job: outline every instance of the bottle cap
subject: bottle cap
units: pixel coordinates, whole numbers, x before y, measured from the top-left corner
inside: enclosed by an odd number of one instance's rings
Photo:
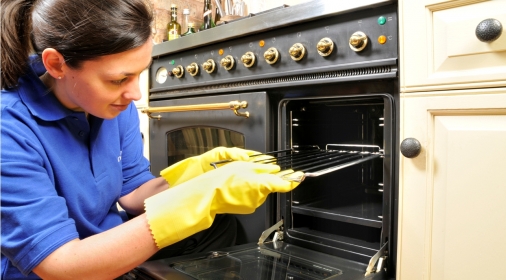
[[[189,23],[188,24],[189,27],[193,27],[196,25],[192,22],[191,22]]]
[[[171,7],[177,7],[177,5],[175,4],[171,4]]]
[[[190,10],[188,9],[184,9],[183,12],[183,14],[188,15],[190,14]]]

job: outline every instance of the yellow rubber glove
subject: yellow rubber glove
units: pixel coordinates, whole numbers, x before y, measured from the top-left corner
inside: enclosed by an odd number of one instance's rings
[[[210,227],[216,214],[226,213],[235,214],[244,214],[253,213],[266,199],[271,192],[289,192],[300,183],[283,180],[277,175],[271,173],[279,172],[279,166],[272,164],[262,164],[236,161],[214,170],[205,173],[180,185],[176,188],[170,188],[145,200],[145,208],[149,226],[158,247],[162,248]]]
[[[260,154],[260,152],[238,148],[217,147],[201,155],[188,158],[178,162],[166,168],[160,172],[160,175],[165,178],[171,187],[178,185],[215,168],[210,163],[229,159],[236,161],[247,161],[250,155],[256,154]]]

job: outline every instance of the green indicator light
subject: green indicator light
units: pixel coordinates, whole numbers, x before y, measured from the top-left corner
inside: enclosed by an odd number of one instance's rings
[[[176,64],[175,63],[175,60],[171,60],[170,63],[172,65]]]
[[[377,21],[379,25],[384,25],[386,22],[386,18],[384,16],[380,16]]]

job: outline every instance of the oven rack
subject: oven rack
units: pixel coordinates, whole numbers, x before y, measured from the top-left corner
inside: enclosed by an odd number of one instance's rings
[[[266,163],[275,163],[281,167],[280,175],[285,179],[293,181],[301,181],[308,177],[316,177],[368,161],[383,156],[383,150],[378,145],[338,144],[327,144],[324,150],[317,145],[303,146],[296,146],[291,149],[270,152],[263,154],[273,157],[270,159],[262,159],[253,162]],[[302,172],[303,176],[299,176],[300,172]]]
[[[282,150],[269,152],[250,156],[254,162],[268,164],[273,163],[279,165],[281,169],[278,174],[284,179],[292,181],[301,182],[307,177],[316,177],[377,158],[385,156],[382,148],[376,145],[340,144],[327,144],[324,150],[317,145],[297,146],[291,149]],[[228,162],[231,160],[225,160],[211,163],[216,169],[218,164]],[[260,159],[254,160],[255,156]]]

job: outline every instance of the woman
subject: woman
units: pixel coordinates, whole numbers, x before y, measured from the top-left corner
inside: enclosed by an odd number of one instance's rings
[[[162,172],[163,177],[155,178],[149,171],[149,163],[142,155],[142,143],[137,112],[132,101],[141,97],[138,81],[140,73],[150,65],[152,44],[151,33],[152,14],[144,0],[93,0],[85,1],[63,0],[1,0],[2,27],[1,34],[1,84],[2,90],[1,149],[2,279],[83,279],[112,279],[129,271],[163,248],[181,241],[210,227],[218,213],[252,213],[271,192],[289,191],[298,185],[281,179],[272,173],[279,171],[278,165],[264,165],[246,161],[253,151],[219,148],[173,165]],[[209,163],[226,158],[240,160],[210,171]],[[124,223],[117,208],[117,203],[134,217]]]

